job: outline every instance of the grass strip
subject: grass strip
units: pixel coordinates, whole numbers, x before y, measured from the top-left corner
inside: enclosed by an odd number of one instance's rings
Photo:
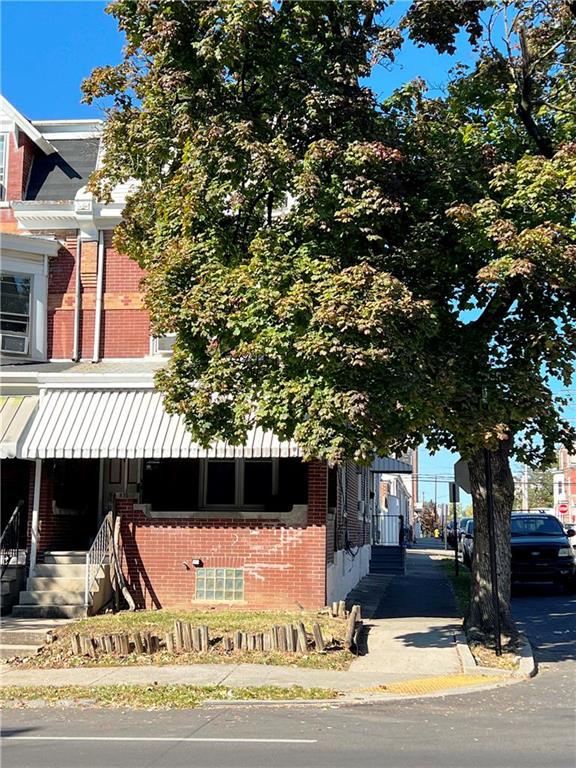
[[[295,685],[290,687],[272,686],[249,687],[202,686],[176,685],[118,685],[85,687],[81,686],[8,686],[0,689],[0,704],[4,707],[26,706],[29,702],[42,703],[48,705],[73,704],[111,708],[146,709],[193,709],[208,700],[226,701],[231,700],[243,700],[247,701],[262,700],[287,701],[300,699],[309,700],[319,700],[336,698],[340,693],[332,689],[310,688]]]
[[[55,633],[55,642],[44,646],[39,654],[14,663],[21,668],[46,668],[93,667],[219,663],[251,663],[320,669],[347,670],[354,656],[343,648],[346,620],[313,611],[299,611],[197,610],[170,610],[162,609],[103,614],[75,621],[57,629]],[[319,622],[326,642],[334,641],[334,646],[326,653],[291,654],[278,651],[255,651],[225,652],[220,643],[215,642],[209,653],[170,653],[164,649],[152,655],[131,653],[126,656],[115,654],[100,654],[94,659],[87,656],[72,656],[70,638],[73,633],[89,636],[146,631],[157,632],[161,635],[173,629],[176,620],[189,623],[193,626],[208,625],[212,639],[239,631],[251,633],[268,631],[275,625],[295,624],[302,620],[309,633],[314,622]]]
[[[456,576],[454,559],[446,559],[442,560],[442,566],[451,583],[462,618],[467,615],[470,607],[471,573],[467,567],[460,563],[458,576]]]

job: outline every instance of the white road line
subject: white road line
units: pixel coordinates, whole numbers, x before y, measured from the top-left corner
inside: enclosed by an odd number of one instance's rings
[[[317,739],[293,739],[271,738],[220,738],[198,737],[131,737],[111,736],[107,737],[89,736],[12,736],[9,734],[1,734],[2,738],[11,741],[84,741],[97,742],[102,741],[107,742],[111,741],[118,742],[197,742],[220,743],[250,743],[293,744],[312,744],[317,743]]]

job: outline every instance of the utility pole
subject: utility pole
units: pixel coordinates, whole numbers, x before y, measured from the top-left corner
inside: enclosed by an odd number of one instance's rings
[[[522,511],[529,511],[530,507],[529,500],[529,494],[528,467],[525,463],[523,469],[522,492]]]

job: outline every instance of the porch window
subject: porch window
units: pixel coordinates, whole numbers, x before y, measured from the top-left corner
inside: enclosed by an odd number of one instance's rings
[[[13,355],[28,355],[30,340],[31,277],[2,272],[0,276],[0,348],[2,353]]]
[[[230,508],[265,509],[269,504],[273,496],[277,494],[278,483],[277,479],[278,459],[233,459],[227,460],[210,459],[202,461],[201,508]]]
[[[142,482],[142,500],[155,512],[190,512],[206,510],[233,510],[282,512],[291,510],[293,506],[307,503],[307,464],[298,459],[269,458],[265,459],[166,459],[145,461]]]

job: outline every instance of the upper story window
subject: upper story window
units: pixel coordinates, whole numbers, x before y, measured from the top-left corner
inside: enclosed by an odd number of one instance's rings
[[[25,355],[29,354],[30,340],[32,276],[1,273],[0,278],[0,348],[2,353],[13,355]]]
[[[8,134],[4,133],[0,133],[0,200],[5,200],[6,196],[6,187],[7,165]]]
[[[169,333],[162,336],[156,337],[151,337],[151,354],[155,356],[162,356],[167,357],[171,356],[173,347],[176,340],[176,333]]]

